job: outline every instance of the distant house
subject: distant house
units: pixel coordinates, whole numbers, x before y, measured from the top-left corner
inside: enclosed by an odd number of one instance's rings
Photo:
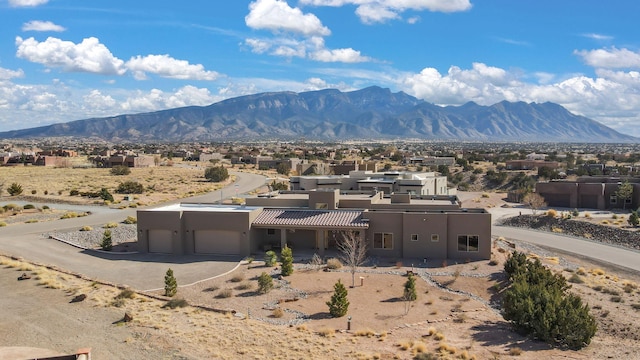
[[[111,168],[115,166],[125,166],[134,168],[145,167],[151,167],[155,166],[155,160],[153,156],[145,155],[130,155],[119,154],[106,157],[98,156],[91,159],[98,167],[102,167]]]
[[[138,210],[138,249],[143,252],[178,254],[214,254],[244,256],[261,253],[269,249],[278,249],[287,245],[296,251],[323,254],[328,250],[335,251],[342,232],[353,231],[366,240],[369,256],[397,258],[480,260],[490,259],[491,253],[491,215],[483,209],[462,209],[456,196],[422,198],[404,194],[394,194],[387,196],[378,191],[370,192],[342,193],[338,190],[314,190],[303,192],[286,192],[264,197],[248,197],[246,206],[218,206],[211,204],[177,204],[155,209]]]
[[[69,160],[67,157],[59,156],[52,156],[38,155],[33,165],[41,166],[58,167],[66,167],[70,166]]]
[[[548,205],[554,207],[579,208],[587,208],[604,210],[617,208],[636,209],[640,204],[640,179],[630,178],[623,180],[621,178],[603,177],[595,177],[587,176],[579,178],[577,181],[568,181],[564,180],[560,181],[538,182],[536,185],[536,192],[543,196]],[[633,188],[633,194],[631,198],[627,199],[618,199],[616,193],[623,181],[629,181]]]
[[[449,166],[453,166],[455,163],[455,157],[436,157],[431,156],[427,157],[409,157],[404,161],[408,164],[428,166],[438,166],[442,165]]]
[[[505,162],[505,166],[507,170],[531,170],[543,167],[547,167],[554,170],[559,168],[559,163],[554,161],[534,160],[509,160]]]

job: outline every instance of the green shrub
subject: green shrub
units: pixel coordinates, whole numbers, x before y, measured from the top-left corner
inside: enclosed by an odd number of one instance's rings
[[[277,256],[275,252],[271,250],[267,251],[266,251],[264,260],[266,266],[273,266],[276,264],[277,260]]]
[[[228,170],[221,165],[221,166],[207,168],[204,175],[207,180],[214,182],[220,182],[225,180],[229,177]]]
[[[589,312],[589,305],[583,305],[580,297],[567,291],[569,287],[561,274],[555,274],[545,267],[537,258],[534,262],[527,260],[525,264],[510,267],[520,270],[513,271],[510,276],[511,284],[504,292],[503,307],[504,317],[520,329],[536,338],[549,343],[568,347],[574,349],[579,349],[589,344],[597,329],[596,320]],[[520,260],[513,261],[510,257],[506,263],[520,264]],[[507,272],[507,266],[505,262],[505,272]]]
[[[23,209],[35,209],[35,206],[32,204],[28,204],[24,205]]]
[[[260,276],[258,278],[258,292],[264,294],[264,293],[268,293],[273,287],[273,280],[271,276],[265,272],[262,272]]]
[[[115,191],[120,194],[142,194],[144,191],[144,187],[141,183],[134,181],[126,181],[124,182],[119,184]]]
[[[37,190],[32,190],[31,193],[33,195],[37,194]]]
[[[44,210],[48,210],[51,208],[49,206],[45,205],[43,205],[42,208]]]
[[[127,175],[131,173],[131,171],[129,167],[122,165],[116,165],[111,168],[110,172],[112,175],[116,175],[120,176],[123,175]]]

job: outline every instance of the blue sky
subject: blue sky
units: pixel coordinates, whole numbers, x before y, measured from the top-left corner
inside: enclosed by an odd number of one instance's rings
[[[376,85],[409,94],[439,105],[460,105],[471,100],[487,106],[500,101],[557,102],[576,114],[584,115],[628,134],[640,136],[640,32],[637,22],[640,0],[561,0],[247,0],[133,1],[111,0],[0,0],[0,131],[32,127],[86,118],[152,111],[190,105],[206,105],[231,97],[269,91],[305,91],[333,88],[348,91]]]

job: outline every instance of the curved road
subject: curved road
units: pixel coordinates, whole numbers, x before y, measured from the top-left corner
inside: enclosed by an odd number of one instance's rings
[[[209,256],[203,255],[183,256],[152,254],[119,254],[80,249],[46,238],[43,234],[57,230],[77,229],[83,225],[99,226],[112,221],[119,222],[136,213],[136,208],[113,211],[98,211],[87,217],[28,224],[11,225],[0,229],[0,253],[22,257],[31,261],[57,266],[64,269],[86,275],[92,278],[104,280],[123,285],[128,285],[138,289],[155,289],[164,287],[164,274],[169,266],[173,269],[180,285],[185,285],[232,270],[237,265],[238,257]],[[236,195],[245,193],[265,185],[265,177],[257,174],[232,172],[236,177],[236,181],[225,188],[207,194],[174,201],[203,202],[216,202]],[[163,206],[167,204],[156,205]]]

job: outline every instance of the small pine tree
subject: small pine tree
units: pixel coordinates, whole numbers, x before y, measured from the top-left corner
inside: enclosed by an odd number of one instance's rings
[[[7,192],[12,196],[16,196],[22,194],[23,190],[23,188],[20,184],[16,183],[12,183],[7,189]]]
[[[282,249],[281,254],[281,275],[284,276],[288,276],[292,274],[294,270],[293,267],[293,257],[291,248],[290,248],[286,246]]]
[[[264,294],[264,293],[268,293],[273,287],[273,280],[271,276],[267,273],[266,272],[262,272],[258,279],[258,292]]]
[[[109,251],[111,251],[113,246],[111,230],[108,229],[104,231],[102,241],[100,245],[102,250]]]
[[[277,256],[275,252],[271,250],[267,251],[265,254],[264,262],[265,260],[265,266],[274,266],[277,261]]]
[[[340,280],[334,285],[334,293],[329,301],[325,303],[329,306],[329,312],[332,317],[340,317],[345,316],[348,310],[349,302],[347,298],[348,293],[347,290]]]
[[[404,285],[404,290],[403,299],[407,301],[413,301],[417,300],[416,282],[414,277],[413,274],[409,274],[407,280]]]
[[[632,211],[627,221],[631,226],[636,227],[640,224],[640,216],[639,216],[637,211]]]
[[[169,296],[170,297],[174,296],[177,292],[177,281],[175,277],[174,276],[173,271],[170,267],[166,273],[164,283],[165,281],[165,296]]]

